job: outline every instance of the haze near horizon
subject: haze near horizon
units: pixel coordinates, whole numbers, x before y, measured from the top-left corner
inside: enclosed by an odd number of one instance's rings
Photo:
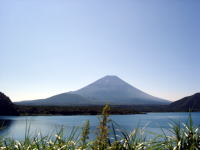
[[[79,0],[61,0],[57,1],[49,0],[31,0],[27,1],[19,0],[1,0],[0,5],[0,64],[1,68],[0,79],[0,91],[4,92],[14,101],[37,99],[46,98],[61,93],[77,90],[89,84],[106,75],[116,75],[130,84],[154,96],[170,100],[176,100],[200,91],[200,71],[199,67],[200,61],[200,32],[199,28],[200,24],[200,1],[196,0],[193,1],[181,0],[158,1],[154,0],[150,1],[144,0],[140,1],[134,0],[119,1],[121,0],[102,1],[90,0],[83,1]]]

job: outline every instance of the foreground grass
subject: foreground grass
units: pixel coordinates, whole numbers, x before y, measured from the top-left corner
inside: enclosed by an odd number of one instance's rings
[[[106,105],[103,110],[99,120],[99,126],[96,131],[96,139],[89,139],[90,129],[90,124],[87,120],[79,135],[75,127],[67,138],[64,135],[64,129],[62,129],[54,136],[42,136],[40,133],[32,137],[29,133],[30,129],[30,125],[27,124],[26,129],[25,139],[21,141],[15,141],[17,140],[6,138],[8,139],[0,138],[0,150],[62,150],[91,150],[89,149],[98,150],[200,150],[200,138],[199,127],[194,127],[193,124],[191,115],[190,114],[188,122],[184,124],[175,122],[172,123],[170,128],[171,136],[167,136],[163,130],[163,134],[157,135],[152,139],[146,139],[143,129],[136,128],[130,133],[124,131],[114,122],[109,119],[110,106]]]

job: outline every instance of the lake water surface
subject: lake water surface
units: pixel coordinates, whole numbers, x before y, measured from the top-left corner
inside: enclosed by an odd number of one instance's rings
[[[92,116],[84,115],[82,116],[21,116],[17,117],[13,116],[0,116],[0,123],[2,124],[2,128],[0,131],[0,136],[12,137],[19,140],[24,138],[25,132],[25,128],[27,127],[27,123],[31,125],[30,134],[33,135],[37,132],[41,132],[44,135],[50,134],[54,135],[62,127],[64,127],[66,135],[69,135],[71,131],[74,127],[80,127],[84,124],[86,120],[90,120],[91,136],[95,136],[95,130],[98,125],[99,121],[98,116]],[[189,114],[187,113],[150,113],[146,114],[126,115],[111,115],[110,118],[118,124],[123,129],[130,131],[137,127],[141,128],[145,127],[145,130],[156,133],[162,133],[161,128],[167,132],[170,126],[169,125],[172,121],[176,121],[187,122]],[[193,112],[192,116],[195,126],[200,126],[200,112]]]

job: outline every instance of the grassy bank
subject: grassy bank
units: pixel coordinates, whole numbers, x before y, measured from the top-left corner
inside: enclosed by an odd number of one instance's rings
[[[63,136],[65,132],[62,128],[56,135],[50,136],[42,136],[41,133],[31,137],[29,133],[30,129],[30,124],[27,124],[26,128],[26,132],[24,140],[18,141],[11,139],[1,137],[0,142],[0,150],[54,150],[88,150],[92,149],[97,150],[155,150],[200,150],[200,138],[199,127],[195,127],[194,128],[191,115],[188,119],[188,122],[182,123],[172,122],[170,130],[171,134],[170,136],[167,136],[164,131],[159,135],[154,135],[154,138],[150,139],[146,138],[144,129],[135,129],[130,133],[127,132],[121,129],[116,123],[109,119],[110,107],[106,105],[103,109],[102,114],[99,119],[99,125],[96,131],[96,135],[95,139],[89,139],[90,129],[90,122],[86,121],[81,133],[77,133],[76,127],[73,129],[68,137]]]

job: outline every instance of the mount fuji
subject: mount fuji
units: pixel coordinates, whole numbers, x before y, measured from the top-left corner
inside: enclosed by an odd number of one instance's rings
[[[81,105],[102,105],[106,104],[115,105],[163,105],[168,104],[171,102],[170,101],[156,97],[155,97],[144,92],[138,89],[116,76],[106,76],[92,83],[87,86],[80,89],[76,91],[59,94],[45,99],[26,101],[17,102],[16,104],[21,105],[36,105],[55,106],[60,106]]]

